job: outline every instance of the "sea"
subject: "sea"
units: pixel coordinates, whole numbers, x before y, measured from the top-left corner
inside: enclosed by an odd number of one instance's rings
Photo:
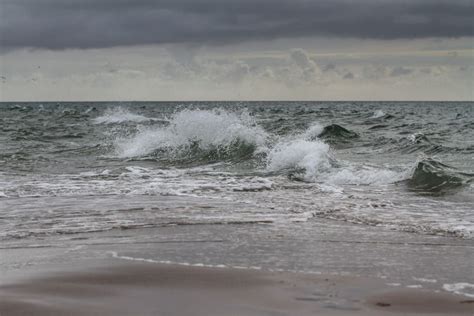
[[[0,106],[0,271],[6,279],[8,272],[25,275],[28,267],[80,264],[89,260],[135,260],[148,262],[313,273],[346,274],[381,278],[395,286],[432,288],[474,297],[474,282],[472,274],[474,226],[474,102],[33,102],[29,103],[3,102]]]
[[[41,236],[176,225],[271,223],[297,226],[300,222],[328,219],[419,234],[430,234],[469,239],[474,237],[474,102],[128,102],[2,103],[0,107],[0,240],[36,238]]]

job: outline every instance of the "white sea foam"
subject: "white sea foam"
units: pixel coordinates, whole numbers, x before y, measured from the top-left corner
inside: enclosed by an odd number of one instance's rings
[[[302,135],[303,138],[307,140],[312,140],[319,136],[323,131],[324,129],[324,127],[318,123],[313,123]]]
[[[384,116],[386,114],[381,110],[376,110],[373,114],[371,118],[379,118]]]
[[[192,267],[215,268],[221,268],[219,269],[228,268],[234,269],[255,270],[262,270],[262,267],[256,266],[240,266],[236,265],[214,264],[197,263],[181,262],[165,260],[157,260],[138,257],[125,256],[121,255],[114,251],[108,251],[107,254],[110,254],[112,258],[125,260],[142,262],[162,264],[171,265],[183,266]],[[274,271],[273,269],[269,271]],[[283,271],[285,270],[280,270]]]
[[[405,172],[399,172],[387,169],[378,168],[363,166],[357,168],[353,166],[349,166],[341,168],[335,169],[325,177],[326,182],[330,184],[334,184],[338,185],[343,184],[365,185],[376,184],[386,184],[398,182],[406,178]]]
[[[117,107],[116,108],[112,108],[105,111],[103,115],[98,117],[93,120],[95,124],[110,124],[128,122],[137,122],[137,123],[155,120],[154,118],[150,118],[137,114],[130,112],[127,108]]]
[[[361,165],[361,166],[350,165],[341,161],[336,163],[336,159],[331,155],[330,146],[317,138],[324,128],[320,125],[316,123],[309,127],[306,131],[289,139],[280,141],[268,152],[267,161],[267,169],[271,171],[294,170],[304,170],[304,181],[325,183],[331,187],[334,185],[351,184],[359,185],[382,184],[393,183],[405,179],[407,176],[406,172],[402,172],[386,169]]]
[[[186,110],[173,115],[168,126],[143,129],[137,134],[129,138],[120,138],[116,140],[115,145],[118,156],[123,157],[135,157],[149,154],[156,150],[179,150],[197,144],[201,150],[206,150],[217,148],[224,148],[230,146],[237,141],[251,145],[255,145],[257,149],[263,149],[268,136],[266,132],[254,122],[253,118],[246,113],[238,114],[221,110]]]
[[[80,177],[85,178],[92,177],[105,176],[110,174],[110,170],[106,169],[104,170],[99,172],[95,171],[91,171],[81,172],[79,175]]]
[[[84,114],[87,114],[93,111],[94,111],[95,108],[93,107],[89,107],[85,112],[84,110]]]
[[[413,133],[415,134],[411,134],[406,137],[408,141],[409,141],[413,144],[417,143],[418,142],[423,139],[424,135],[423,133]]]
[[[300,139],[289,141],[284,141],[276,144],[270,151],[267,158],[267,168],[271,171],[278,171],[286,169],[305,169],[305,178],[310,179],[314,179],[322,172],[326,171],[331,168],[329,149],[330,146],[318,140],[311,141]]]
[[[443,285],[443,289],[447,291],[452,292],[456,294],[463,295],[469,297],[474,298],[474,284],[472,284],[465,282],[459,282],[461,283],[445,284]]]
[[[435,279],[422,278],[412,277],[413,280],[425,283],[437,283],[437,280]]]

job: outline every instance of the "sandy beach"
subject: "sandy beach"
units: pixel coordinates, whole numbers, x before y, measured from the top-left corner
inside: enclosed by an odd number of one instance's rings
[[[418,315],[422,314],[447,315],[472,315],[474,303],[469,286],[459,290],[464,294],[446,291],[445,285],[468,280],[472,251],[470,241],[385,231],[377,228],[372,228],[374,239],[367,228],[341,223],[317,223],[302,225],[296,235],[271,225],[235,225],[183,226],[126,230],[45,238],[36,244],[22,240],[6,242],[0,248],[0,315],[204,315]]]
[[[4,285],[0,289],[0,314],[5,316],[12,315],[276,315],[389,315],[396,313],[403,315],[417,315],[426,313],[440,315],[472,315],[474,301],[461,296],[416,289],[391,289],[379,281],[355,277],[256,271],[239,269],[199,267],[148,263],[111,263],[106,267],[73,268],[66,272],[58,272],[40,277],[32,277],[25,281]]]

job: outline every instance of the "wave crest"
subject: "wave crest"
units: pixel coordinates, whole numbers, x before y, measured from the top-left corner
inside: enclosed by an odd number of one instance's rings
[[[268,136],[266,132],[256,124],[252,117],[245,112],[238,114],[219,109],[215,110],[184,110],[173,115],[169,120],[169,125],[162,127],[147,128],[140,131],[132,137],[116,139],[115,146],[117,154],[123,158],[129,158],[149,156],[160,159],[176,158],[203,159],[212,161],[223,158],[246,157],[264,148]]]
[[[335,124],[330,124],[332,125],[325,126],[324,128],[318,136],[320,138],[331,143],[343,142],[347,141],[351,139],[358,138],[359,136],[358,134],[343,127],[339,125]]]
[[[472,182],[474,175],[459,172],[454,168],[430,158],[426,158],[418,162],[410,179],[408,179],[408,185],[412,190],[427,194],[443,194],[451,192],[461,188]]]
[[[310,141],[302,139],[297,139],[290,141],[284,141],[276,144],[269,152],[267,158],[267,169],[271,171],[278,171],[287,170],[299,172],[303,172],[305,180],[315,179],[319,173],[323,172],[331,168],[331,158],[329,154],[329,145],[317,140],[313,141]]]

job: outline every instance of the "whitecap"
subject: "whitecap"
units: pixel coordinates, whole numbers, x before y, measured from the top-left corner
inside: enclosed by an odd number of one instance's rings
[[[332,190],[334,190],[334,185],[352,184],[357,185],[385,184],[394,183],[407,178],[407,172],[397,171],[379,167],[374,167],[363,165],[356,166],[343,161],[338,161],[333,156],[329,145],[316,137],[321,133],[323,127],[315,122],[307,130],[300,134],[296,135],[289,139],[283,139],[278,142],[268,151],[267,160],[267,170],[272,171],[278,171],[289,170],[296,171],[300,170],[304,171],[304,181],[324,183]]]
[[[105,111],[103,115],[93,119],[94,123],[99,124],[114,124],[126,122],[135,122],[137,123],[155,120],[154,118],[150,118],[137,114],[131,112],[127,109],[120,107],[112,108]]]
[[[267,158],[267,169],[271,171],[280,171],[286,169],[304,169],[306,179],[314,179],[322,172],[326,171],[331,168],[331,165],[328,145],[318,140],[311,141],[300,139],[295,139],[297,140],[285,141],[276,144],[270,151]]]
[[[377,111],[373,112],[373,114],[371,118],[373,119],[378,118],[385,116],[385,113],[381,110],[375,110]]]
[[[268,135],[262,128],[257,125],[252,117],[245,112],[241,114],[234,113],[219,109],[217,110],[185,110],[175,114],[169,120],[169,125],[165,127],[158,127],[141,129],[138,133],[131,137],[125,138],[119,138],[115,140],[116,154],[120,157],[137,157],[149,154],[157,150],[180,151],[196,144],[201,150],[208,150],[216,148],[227,148],[238,142],[256,146],[257,151],[264,150],[265,145]]]
[[[323,126],[318,123],[314,123],[308,127],[306,131],[302,134],[302,137],[307,140],[312,140],[316,138],[323,132],[324,128]]]

